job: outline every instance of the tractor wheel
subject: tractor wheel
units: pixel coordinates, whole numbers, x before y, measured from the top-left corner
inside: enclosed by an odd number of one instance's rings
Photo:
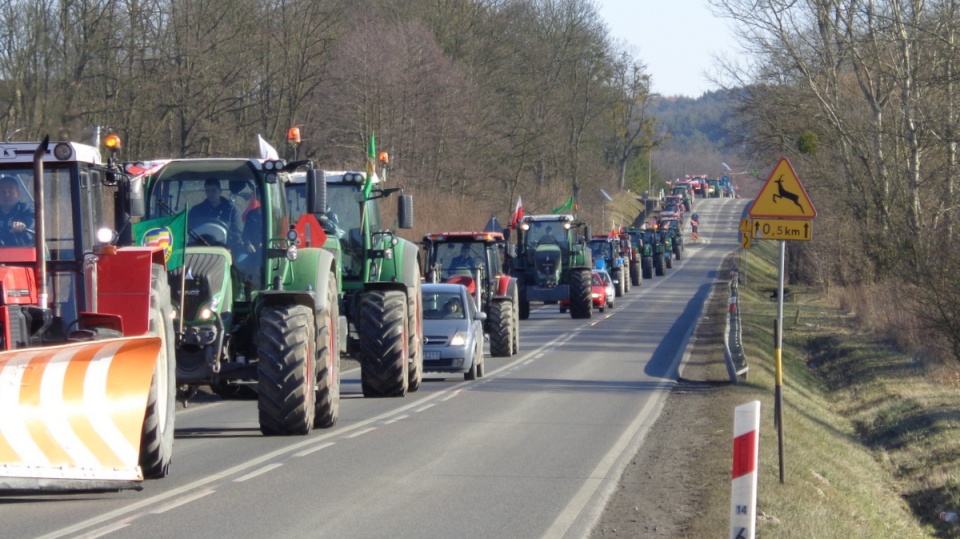
[[[592,275],[589,269],[583,270],[575,270],[571,272],[570,295],[570,310],[572,318],[577,319],[590,318],[592,315]]]
[[[497,300],[489,304],[488,322],[490,343],[490,353],[492,357],[510,357],[513,345],[513,314],[512,303],[506,300]]]
[[[329,271],[329,283],[327,295],[327,308],[321,312],[317,330],[316,355],[317,372],[316,383],[316,396],[314,426],[318,428],[328,428],[334,426],[338,419],[340,404],[340,362],[339,347],[337,341],[337,328],[339,317],[339,309],[337,293],[338,287],[335,274]]]
[[[641,282],[640,265],[638,261],[634,260],[629,263],[629,269],[631,284],[633,286],[641,286],[642,280]]]
[[[622,297],[624,293],[625,282],[623,278],[623,273],[621,268],[614,268],[612,278],[618,282],[615,285],[615,297]]]
[[[524,320],[528,319],[530,315],[530,302],[524,299],[521,299],[519,305],[519,319]]]
[[[258,403],[260,430],[265,435],[306,435],[313,429],[316,412],[315,381],[317,376],[316,327],[313,310],[303,305],[269,305],[261,308],[259,317],[258,368]]]
[[[664,258],[662,254],[655,256],[653,260],[653,266],[656,276],[662,276],[665,274],[664,263]]]
[[[518,305],[519,301],[518,296],[514,293],[514,298],[511,304],[511,309],[513,313],[513,319],[511,323],[512,327],[513,342],[512,346],[511,355],[519,353],[520,332],[519,323],[520,318]]]
[[[415,392],[421,388],[423,376],[423,345],[422,300],[421,285],[419,279],[408,297],[408,349],[410,353],[408,392]]]
[[[672,269],[673,265],[673,254],[672,252],[668,252],[663,255],[665,256],[664,257],[665,265],[667,269]]]
[[[149,334],[160,337],[161,345],[155,364],[142,431],[139,463],[145,478],[151,479],[164,477],[168,474],[173,452],[175,415],[177,390],[176,383],[176,365],[173,320],[171,316],[171,294],[165,268],[159,264],[153,264],[151,275]]]
[[[641,266],[642,270],[642,279],[652,279],[654,271],[653,257],[643,257]]]
[[[359,340],[358,358],[361,364],[361,384],[364,397],[401,397],[407,394],[409,386],[409,358],[407,329],[408,325],[406,312],[407,300],[403,292],[392,290],[371,290],[362,293],[358,301],[359,306],[356,327]]]
[[[682,245],[675,245],[674,248],[674,255],[676,260],[680,260],[681,259],[682,251]]]
[[[621,278],[623,279],[624,289],[624,294],[629,293],[631,286],[631,282],[630,277],[628,273],[628,268],[625,266],[621,268]]]

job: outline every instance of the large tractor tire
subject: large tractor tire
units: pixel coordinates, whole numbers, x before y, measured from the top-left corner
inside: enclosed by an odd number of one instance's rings
[[[664,258],[666,268],[668,269],[672,269],[673,267],[673,255],[672,251],[664,254],[663,258]]]
[[[523,299],[521,299],[519,305],[519,319],[524,320],[529,319],[530,313],[530,301]]]
[[[321,313],[318,321],[316,349],[317,363],[316,394],[314,425],[317,428],[329,428],[335,425],[338,419],[340,406],[340,354],[337,339],[337,327],[339,319],[339,309],[337,293],[338,287],[335,274],[330,271],[327,298],[327,306]]]
[[[664,258],[665,257],[661,254],[654,256],[653,261],[653,265],[654,271],[656,276],[663,276],[665,273]]]
[[[629,293],[631,286],[631,282],[627,266],[623,266],[621,269],[621,278],[623,279],[624,289],[624,294]]]
[[[359,299],[358,318],[355,324],[359,340],[359,358],[361,365],[361,385],[364,397],[401,397],[407,394],[409,386],[409,360],[407,326],[407,299],[404,293],[396,290],[370,290],[362,293]]]
[[[645,279],[651,279],[654,274],[654,266],[653,257],[643,257],[641,266],[642,270],[642,277]]]
[[[261,308],[259,315],[258,366],[258,403],[260,430],[265,435],[306,435],[313,429],[316,412],[316,396],[315,383],[318,368],[316,350],[317,331],[313,309],[303,305],[269,305]]]
[[[513,327],[512,333],[513,337],[513,341],[511,354],[519,354],[520,334],[519,319],[520,321],[519,310],[519,297],[515,290],[513,297],[513,300],[511,305],[513,313],[513,319],[511,323]]]
[[[165,268],[159,264],[153,264],[151,272],[149,333],[160,338],[161,344],[155,364],[152,382],[149,392],[141,439],[140,456],[139,461],[144,477],[148,479],[162,478],[168,475],[173,452],[176,399],[176,363],[174,342],[175,336],[173,324],[170,289]]]
[[[571,271],[570,296],[570,311],[572,319],[583,319],[592,317],[592,275],[589,269],[575,270]]]
[[[642,281],[641,276],[641,269],[639,261],[635,260],[630,262],[629,267],[630,278],[632,286],[641,286]]]
[[[625,292],[625,282],[623,277],[623,273],[621,268],[613,268],[611,278],[616,281],[617,281],[614,287],[615,291],[615,297],[622,297]]]
[[[408,311],[407,315],[408,321],[408,350],[410,354],[410,363],[408,367],[408,392],[414,392],[419,390],[422,384],[423,376],[423,317],[421,284],[418,278],[413,289],[408,296]]]
[[[512,303],[506,300],[497,300],[490,303],[489,307],[488,320],[490,347],[490,353],[492,357],[509,357],[512,353],[514,337],[513,332],[514,328],[513,324],[514,318]]]

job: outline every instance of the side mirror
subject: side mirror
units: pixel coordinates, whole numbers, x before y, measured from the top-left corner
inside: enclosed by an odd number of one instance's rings
[[[130,180],[129,184],[128,199],[128,212],[131,217],[142,217],[146,215],[146,210],[144,194],[143,178],[139,177]]]
[[[308,169],[306,173],[307,207],[309,212],[317,216],[326,212],[327,204],[327,186],[325,180],[325,176],[322,171],[318,176],[316,169]]]
[[[585,241],[588,241],[593,237],[591,232],[592,232],[591,228],[589,225],[585,225],[584,228],[584,233]]]
[[[398,209],[397,207],[398,225],[400,229],[413,229],[413,199],[412,195],[400,195],[398,198]]]
[[[487,317],[486,313],[483,311],[477,311],[475,316],[477,320],[482,321],[486,321]]]

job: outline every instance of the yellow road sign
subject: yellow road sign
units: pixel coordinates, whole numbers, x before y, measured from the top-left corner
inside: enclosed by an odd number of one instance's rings
[[[741,233],[741,248],[746,249],[750,249],[752,244],[751,242],[751,238],[749,233]]]
[[[755,239],[786,240],[810,240],[812,236],[812,220],[763,219],[754,219],[751,235]]]
[[[782,218],[811,219],[816,217],[816,211],[787,158],[781,158],[754,201],[749,212],[750,217],[757,218]]]
[[[752,226],[750,217],[745,217],[740,221],[739,230],[740,232],[748,234],[752,232]]]

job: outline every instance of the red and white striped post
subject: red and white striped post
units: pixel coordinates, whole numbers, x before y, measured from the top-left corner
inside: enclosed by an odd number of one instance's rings
[[[735,410],[731,500],[731,516],[730,539],[754,539],[756,531],[756,515],[758,474],[757,470],[759,447],[760,401],[755,401],[738,406]]]

